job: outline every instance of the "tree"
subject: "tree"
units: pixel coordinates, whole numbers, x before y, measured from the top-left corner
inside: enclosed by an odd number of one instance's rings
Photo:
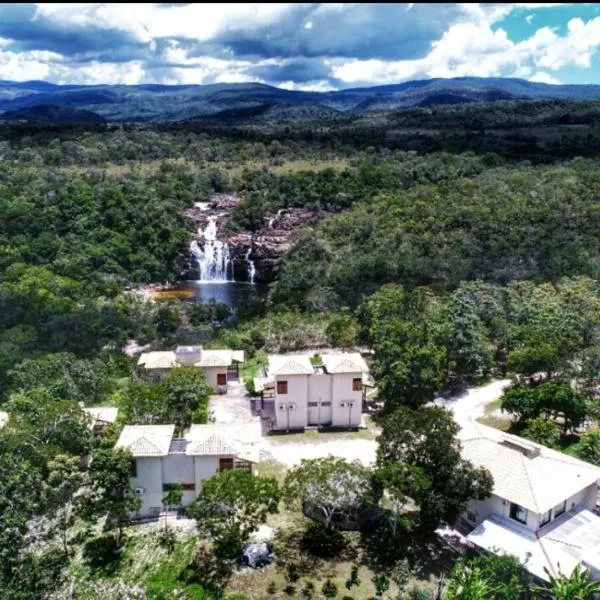
[[[582,435],[577,447],[577,454],[581,459],[596,465],[600,467],[600,429],[598,427],[589,430]]]
[[[168,423],[166,393],[165,388],[159,384],[142,381],[130,381],[125,389],[119,397],[119,402],[120,418],[126,423],[133,423],[143,425],[163,424]]]
[[[479,568],[482,576],[495,590],[495,600],[522,600],[528,596],[528,592],[531,586],[531,578],[529,574],[522,566],[518,557],[513,555],[490,553],[486,553],[472,559],[470,563],[472,567]]]
[[[541,596],[550,596],[557,600],[592,600],[595,594],[600,593],[600,582],[596,581],[592,581],[592,575],[590,571],[582,568],[581,564],[577,564],[571,574],[567,575],[559,571],[558,577],[556,577],[544,566],[544,570],[549,581],[548,587],[543,588],[538,586],[534,591]]]
[[[233,558],[239,554],[241,544],[269,515],[277,512],[280,498],[280,491],[275,478],[254,476],[240,469],[229,469],[221,472],[207,480],[197,498],[187,509],[188,516],[197,520],[197,524],[200,532],[211,537],[215,543],[218,553],[227,558]]]
[[[212,391],[208,384],[203,370],[195,367],[179,367],[174,369],[161,381],[160,386],[164,389],[166,410],[165,418],[166,422],[175,423],[181,430],[193,422],[206,423],[208,416],[208,400]]]
[[[523,385],[517,385],[506,390],[501,398],[501,411],[510,413],[517,417],[520,421],[525,422],[540,415],[540,408],[534,388]]]
[[[378,469],[385,469],[396,464],[403,464],[420,469],[427,481],[427,485],[420,485],[414,492],[414,499],[419,506],[421,527],[432,532],[438,525],[440,519],[452,523],[466,510],[469,499],[485,499],[491,493],[493,482],[490,473],[485,469],[473,467],[471,463],[463,459],[455,441],[459,428],[449,413],[442,408],[427,406],[416,410],[406,407],[402,407],[384,419],[382,432],[378,439],[377,463]]]
[[[355,346],[359,331],[359,325],[347,308],[344,308],[330,320],[325,331],[328,342],[331,346],[341,348],[349,348]]]
[[[84,480],[83,474],[79,466],[79,458],[65,455],[58,455],[47,464],[49,472],[45,489],[46,504],[56,517],[60,536],[65,556],[69,557],[69,544],[68,531],[74,520],[75,515],[74,504],[74,497]]]
[[[309,511],[309,514],[323,521],[326,526],[330,526],[335,518],[342,519],[355,519],[359,510],[370,500],[371,480],[369,471],[357,461],[350,463],[341,458],[330,456],[325,458],[313,459],[302,459],[299,465],[288,472],[284,481],[283,496],[288,505]]]
[[[173,306],[160,306],[156,312],[154,319],[154,323],[157,331],[161,336],[167,336],[176,332],[180,324],[180,318],[178,309]]]
[[[105,514],[107,518],[107,527],[115,526],[117,533],[116,540],[117,548],[122,545],[124,527],[129,522],[131,514],[138,511],[141,505],[141,500],[135,496],[130,486],[130,481],[133,457],[127,449],[121,448],[105,448],[101,446],[93,452],[89,471],[90,483],[90,488],[87,495],[81,498],[79,506],[80,513],[89,518],[95,518]]]
[[[550,448],[558,448],[559,446],[561,433],[558,425],[553,421],[543,417],[537,417],[529,420],[526,427],[521,434],[526,438]]]

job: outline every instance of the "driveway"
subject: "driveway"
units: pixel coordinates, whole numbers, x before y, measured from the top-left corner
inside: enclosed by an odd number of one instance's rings
[[[326,433],[311,431],[287,434],[263,436],[260,416],[252,413],[250,400],[242,383],[230,382],[227,394],[210,396],[209,408],[217,424],[226,426],[227,431],[236,439],[251,444],[260,451],[261,460],[275,460],[290,468],[300,463],[303,458],[308,459],[326,457],[331,455],[351,460],[357,460],[368,466],[375,461],[377,446],[375,438],[378,432],[372,428],[368,431],[352,432]],[[485,415],[485,406],[501,397],[505,387],[511,383],[509,379],[493,381],[482,387],[469,388],[463,395],[449,398],[437,398],[433,404],[449,409],[460,426],[465,427],[470,421]]]
[[[485,386],[468,388],[466,392],[458,396],[447,398],[437,397],[433,403],[438,406],[442,406],[452,411],[455,420],[462,428],[470,421],[475,420],[485,415],[485,407],[502,396],[505,388],[510,385],[511,379],[505,379],[501,380],[495,380]]]

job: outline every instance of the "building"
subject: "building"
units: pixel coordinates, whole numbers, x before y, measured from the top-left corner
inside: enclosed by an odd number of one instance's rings
[[[1,429],[8,423],[9,419],[9,415],[8,413],[4,411],[0,411],[0,429]]]
[[[108,426],[116,421],[118,414],[118,407],[89,407],[87,408],[83,408],[83,411],[90,416],[90,428],[92,429],[95,436],[102,434]]]
[[[140,368],[144,370],[148,377],[155,381],[168,374],[174,368],[181,366],[190,366],[202,368],[205,373],[207,381],[214,391],[225,392],[229,381],[237,381],[239,377],[239,365],[244,362],[244,352],[226,349],[218,350],[204,349],[200,346],[179,346],[173,351],[162,351],[146,352],[141,354],[137,363]]]
[[[272,355],[268,357],[268,368],[263,376],[255,379],[255,391],[262,393],[262,413],[270,416],[273,430],[285,430],[302,429],[308,426],[328,426],[342,428],[355,428],[361,425],[364,390],[370,384],[367,365],[359,353],[322,354],[320,364],[313,365],[309,357],[305,355]]]
[[[258,451],[253,444],[244,443],[230,438],[225,430],[213,425],[192,425],[189,431],[181,438],[174,438],[175,425],[153,425],[149,426],[127,425],[123,429],[115,447],[127,448],[133,456],[131,487],[143,502],[138,514],[143,515],[157,516],[162,509],[162,499],[171,486],[182,483],[184,490],[182,506],[190,505],[201,490],[203,482],[222,470],[234,468],[243,468],[252,474],[253,464],[258,462]]]
[[[579,562],[591,571],[595,579],[600,579],[600,518],[595,513],[600,483],[600,469],[590,464],[524,439],[472,422],[459,433],[462,456],[475,465],[487,468],[494,478],[493,493],[484,501],[471,501],[467,512],[463,517],[473,529],[466,538],[472,545],[488,551],[509,553],[518,556],[526,569],[539,580],[548,580],[544,567],[555,576],[561,572],[569,574]]]

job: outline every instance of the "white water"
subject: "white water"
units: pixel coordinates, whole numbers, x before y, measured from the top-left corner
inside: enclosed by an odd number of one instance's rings
[[[268,227],[269,229],[273,229],[275,222],[277,222],[278,221],[285,210],[286,209],[279,209],[276,214],[276,216],[270,218],[268,222]]]
[[[250,258],[252,248],[250,246],[247,251],[245,257],[245,261],[247,265],[248,273],[249,280],[251,284],[254,284],[254,280],[256,272],[255,264]]]
[[[194,204],[195,208],[197,208],[201,210],[201,211],[205,211],[209,209],[210,205],[210,203],[208,202],[195,202]]]
[[[217,216],[209,216],[207,225],[204,230],[200,229],[197,231],[203,242],[201,248],[199,243],[195,241],[191,242],[190,250],[197,262],[200,276],[200,282],[222,282],[233,281],[233,264],[230,256],[229,247],[227,243],[217,239]]]

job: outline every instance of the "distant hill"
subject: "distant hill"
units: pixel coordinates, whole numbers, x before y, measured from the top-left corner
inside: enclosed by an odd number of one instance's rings
[[[464,78],[419,80],[390,85],[362,88],[356,88],[324,93],[287,90],[257,83],[250,83],[170,86],[154,84],[128,86],[124,85],[58,85],[41,81],[20,82],[0,81],[0,111],[10,113],[43,105],[90,111],[109,121],[144,122],[160,122],[194,119],[253,122],[292,120],[331,119],[344,114],[364,114],[369,112],[402,108],[439,106],[477,102],[482,103],[504,100],[588,100],[600,98],[600,85],[552,85],[511,78]]]
[[[104,123],[106,120],[101,116],[89,110],[62,107],[53,105],[37,105],[31,107],[5,112],[0,114],[0,120],[14,121],[21,120],[49,123],[82,123],[87,124]]]

